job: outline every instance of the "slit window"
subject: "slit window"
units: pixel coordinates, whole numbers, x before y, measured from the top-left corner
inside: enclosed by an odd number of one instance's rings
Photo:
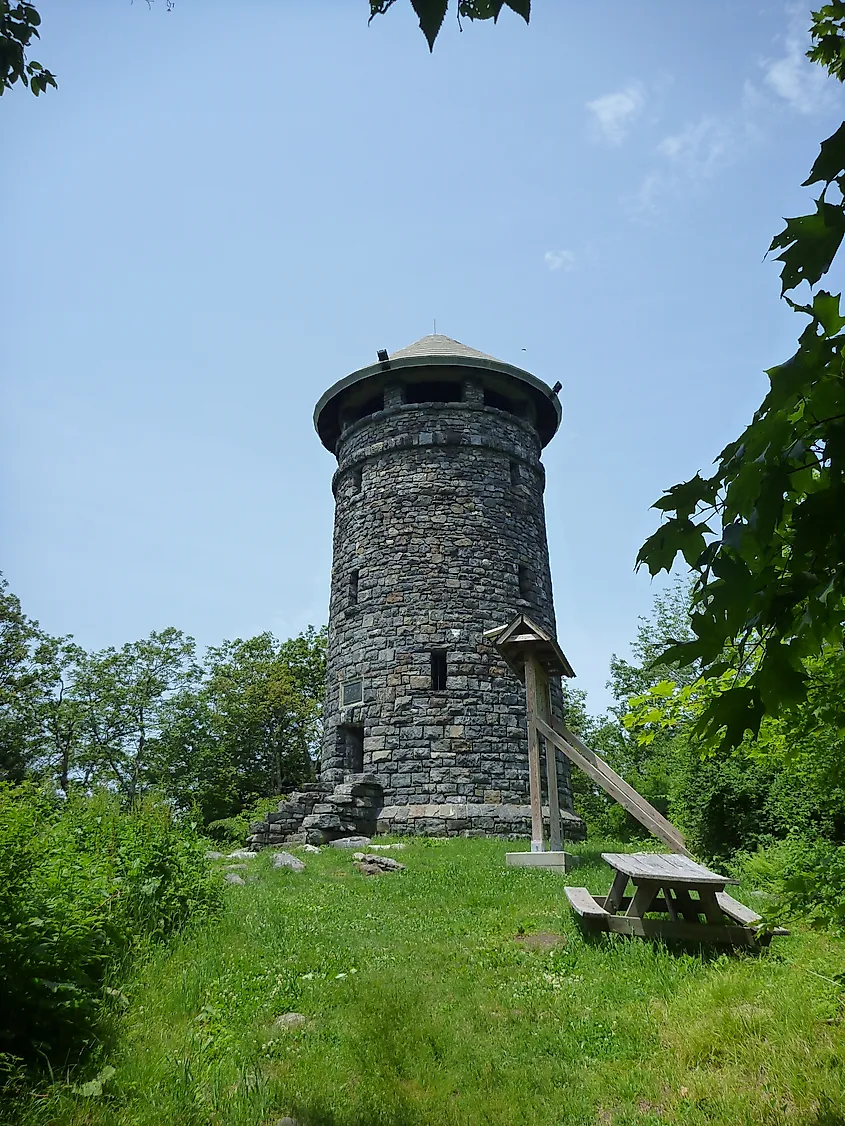
[[[434,690],[444,690],[446,687],[447,673],[447,651],[443,649],[436,649],[431,651],[431,688]]]
[[[408,384],[405,388],[405,403],[458,402],[462,401],[462,384],[455,381],[424,381],[416,383]]]
[[[358,466],[353,468],[350,474],[351,490],[354,494],[360,492],[362,487],[362,467]]]
[[[530,574],[528,566],[524,564],[519,564],[518,569],[518,582],[520,599],[530,600],[531,589]]]
[[[354,606],[358,604],[359,584],[359,572],[356,568],[349,573],[348,584],[348,606]]]
[[[512,459],[509,464],[511,486],[518,486],[520,482],[520,470],[519,463]]]

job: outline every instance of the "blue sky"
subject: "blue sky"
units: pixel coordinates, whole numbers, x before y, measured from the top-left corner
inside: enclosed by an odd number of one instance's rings
[[[59,89],[37,99],[18,89],[0,103],[3,259],[2,568],[28,613],[53,633],[71,633],[88,648],[119,644],[173,623],[207,644],[268,629],[283,637],[327,618],[334,462],[312,432],[312,407],[324,389],[346,373],[436,329],[563,386],[564,425],[546,453],[547,516],[560,638],[594,709],[604,706],[609,655],[625,651],[654,592],[647,575],[632,571],[637,550],[659,519],[648,507],[665,488],[707,466],[750,417],[766,388],[763,370],[790,355],[802,321],[779,301],[777,267],[762,257],[783,215],[801,213],[810,196],[800,188],[821,142],[842,120],[841,87],[803,59],[809,8],[736,0],[690,5],[654,0],[535,0],[531,27],[507,12],[497,26],[447,23],[431,57],[406,0],[368,26],[366,0],[179,0],[170,13],[162,0],[41,0],[42,39],[33,55],[58,74]]]

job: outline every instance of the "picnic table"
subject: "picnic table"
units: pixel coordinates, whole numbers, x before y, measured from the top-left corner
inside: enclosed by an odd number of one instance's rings
[[[572,907],[590,928],[641,937],[747,946],[768,945],[773,935],[789,933],[782,928],[760,929],[761,917],[725,892],[725,887],[739,881],[712,871],[684,855],[639,853],[627,854],[603,853],[602,857],[614,871],[613,883],[607,896],[594,896],[585,888],[565,888],[566,894]],[[626,894],[629,880],[633,886],[633,894]]]

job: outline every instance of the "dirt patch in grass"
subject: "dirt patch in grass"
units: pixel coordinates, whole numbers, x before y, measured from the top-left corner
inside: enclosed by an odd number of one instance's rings
[[[535,934],[520,934],[515,936],[515,941],[524,948],[540,952],[544,952],[552,949],[560,945],[565,944],[566,940],[564,936],[547,932],[540,932]]]

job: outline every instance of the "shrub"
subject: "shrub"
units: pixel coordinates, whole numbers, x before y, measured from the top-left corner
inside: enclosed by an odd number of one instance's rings
[[[734,868],[738,875],[765,888],[773,896],[772,905],[765,913],[768,921],[802,917],[815,927],[841,929],[845,924],[845,846],[818,839],[810,839],[795,835],[757,851],[738,858]]]
[[[284,800],[284,796],[279,795],[269,798],[261,798],[248,808],[233,816],[212,821],[207,825],[205,831],[207,835],[217,842],[223,844],[242,844],[249,833],[249,825],[254,822],[263,820],[268,813],[276,810],[280,802]]]
[[[177,823],[166,804],[150,796],[126,810],[114,794],[75,795],[65,800],[26,784],[0,788],[0,1055],[17,1058],[28,1065],[40,1060],[52,1065],[75,1061],[91,1042],[107,982],[145,941],[165,938],[192,918],[216,911],[221,894],[204,859],[204,841],[191,825]]]

